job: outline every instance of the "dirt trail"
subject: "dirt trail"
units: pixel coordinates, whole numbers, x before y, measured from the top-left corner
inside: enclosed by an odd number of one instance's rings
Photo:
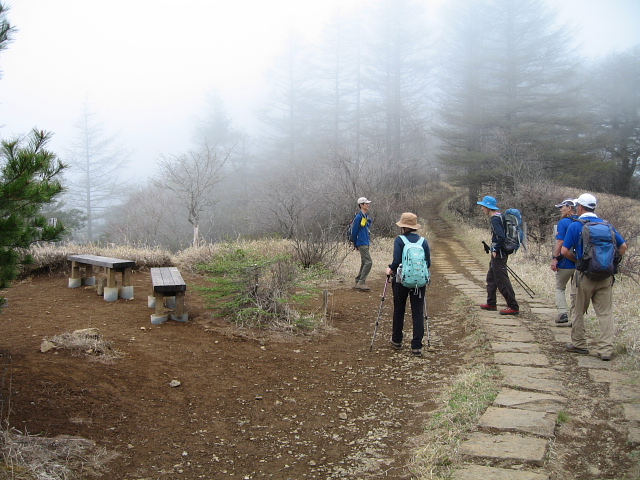
[[[392,296],[388,290],[374,350],[369,350],[385,278],[373,275],[370,293],[354,291],[346,285],[331,288],[329,331],[322,337],[286,339],[235,329],[211,316],[196,286],[207,283],[200,277],[185,275],[190,322],[150,325],[146,294],[151,285],[148,271],[133,274],[136,299],[106,302],[90,288],[68,289],[65,274],[26,279],[5,292],[10,304],[0,319],[0,358],[6,368],[0,394],[2,419],[21,431],[49,436],[72,435],[90,439],[118,455],[102,473],[111,479],[252,479],[265,478],[288,479],[408,479],[412,448],[420,443],[420,435],[442,389],[468,362],[482,359],[471,357],[466,328],[468,314],[451,303],[457,291],[451,280],[451,271],[482,287],[476,273],[484,268],[463,253],[449,226],[430,207],[427,220],[435,262],[428,294],[432,349],[422,358],[414,358],[406,348],[399,352],[388,349]],[[108,364],[90,361],[90,357],[72,357],[65,353],[38,353],[42,338],[95,326],[125,357]],[[571,449],[586,448],[577,428],[559,436],[551,459],[560,465],[549,470],[565,472],[551,478],[618,478],[603,470],[591,476]],[[576,396],[572,409],[590,409],[591,424],[607,424],[605,401],[594,405]],[[628,470],[630,447],[600,453],[588,451]],[[598,387],[589,397],[604,395],[604,387]],[[178,388],[168,385],[174,378],[182,383]]]

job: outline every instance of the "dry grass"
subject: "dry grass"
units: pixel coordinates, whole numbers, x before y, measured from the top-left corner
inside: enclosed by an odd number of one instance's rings
[[[82,438],[63,436],[48,438],[24,434],[12,429],[10,430],[0,430],[0,480],[70,480],[84,478],[85,474],[98,475],[102,467],[108,462],[116,458],[117,454],[108,452],[103,448],[99,448],[91,441]]]
[[[104,363],[109,363],[123,356],[122,352],[114,349],[111,342],[103,338],[97,329],[91,328],[89,329],[77,330],[73,332],[68,332],[48,338],[45,338],[45,342],[50,342],[55,350],[65,350],[69,352],[73,355],[89,355],[98,359]]]
[[[293,242],[288,240],[276,239],[261,239],[259,240],[239,240],[232,243],[228,242],[209,244],[196,247],[190,247],[176,253],[171,259],[174,265],[192,273],[198,272],[198,265],[208,263],[215,257],[231,250],[241,250],[255,252],[260,252],[261,256],[274,257],[284,254],[291,254],[293,250]]]
[[[470,429],[476,426],[479,418],[496,397],[498,390],[498,372],[492,366],[480,364],[473,366],[459,374],[453,381],[448,389],[441,394],[440,401],[441,407],[432,415],[431,420],[425,429],[423,446],[416,454],[411,469],[413,476],[420,480],[450,478],[451,473],[460,462],[458,455],[458,450],[461,440]]]
[[[29,267],[29,271],[52,271],[69,267],[67,256],[74,254],[87,254],[134,260],[138,269],[155,267],[172,266],[173,260],[170,252],[159,248],[145,248],[129,246],[101,246],[92,244],[80,245],[61,245],[44,244],[32,246],[28,253],[34,258],[34,263]]]

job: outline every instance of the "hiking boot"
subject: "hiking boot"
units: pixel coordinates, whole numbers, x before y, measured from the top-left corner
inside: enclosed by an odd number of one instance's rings
[[[603,361],[610,361],[611,359],[611,355],[603,355],[599,353],[598,352],[597,357]]]
[[[565,346],[566,351],[573,353],[583,354],[584,355],[588,355],[590,350],[586,349],[577,347],[570,343],[567,343]]]
[[[519,310],[514,309],[509,307],[510,308],[503,309],[498,312],[502,315],[517,315],[519,314]]]
[[[412,354],[417,357],[422,356],[422,350],[420,349],[412,349]]]
[[[361,281],[359,281],[355,288],[362,291],[370,291],[371,289],[370,287],[365,284],[365,282]]]
[[[390,342],[391,347],[395,349],[396,350],[400,350],[402,346],[402,344],[398,342],[394,342],[392,339]]]
[[[496,311],[498,307],[487,304],[482,304],[481,303],[480,308],[485,310]]]
[[[566,313],[561,313],[555,321],[555,323],[560,324],[569,322],[568,321],[568,314]]]

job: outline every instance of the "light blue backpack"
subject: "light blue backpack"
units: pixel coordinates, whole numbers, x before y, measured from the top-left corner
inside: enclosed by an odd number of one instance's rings
[[[400,275],[400,280],[403,286],[410,288],[419,288],[424,286],[430,281],[430,275],[425,256],[425,252],[423,246],[425,239],[421,236],[418,242],[412,243],[403,235],[399,235],[404,243],[402,255],[402,269]]]

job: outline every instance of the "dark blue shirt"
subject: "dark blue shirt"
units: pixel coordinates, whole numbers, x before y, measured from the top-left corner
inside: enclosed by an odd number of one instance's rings
[[[393,262],[389,266],[393,272],[397,272],[398,267],[402,262],[402,254],[404,246],[403,240],[398,236],[395,240],[394,245]],[[427,267],[430,268],[431,264],[430,255],[430,248],[426,237],[422,245],[425,252],[425,258],[427,263]],[[404,235],[410,243],[417,243],[421,237],[417,232],[411,232]]]

